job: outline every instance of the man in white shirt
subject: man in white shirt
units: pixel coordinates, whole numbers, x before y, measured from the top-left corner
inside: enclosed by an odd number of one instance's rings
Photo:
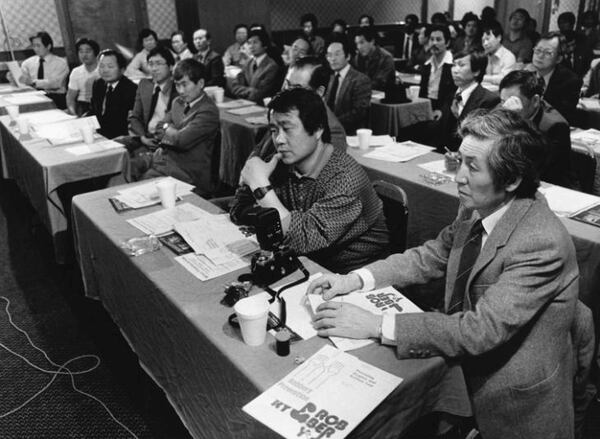
[[[171,33],[171,45],[173,57],[176,63],[184,59],[192,58],[193,55],[188,47],[183,31],[179,30]]]
[[[69,68],[65,59],[57,56],[52,53],[53,45],[53,41],[49,34],[45,32],[39,32],[30,38],[31,45],[35,53],[35,55],[23,61],[21,67],[23,74],[19,80],[22,83],[44,91],[54,101],[58,108],[62,109],[66,109],[66,80],[69,73]]]
[[[503,30],[501,26],[498,22],[494,21],[484,26],[483,31],[482,44],[485,51],[488,56],[488,64],[483,81],[485,84],[498,85],[504,76],[515,68],[516,58],[514,54],[502,45],[503,34]]]
[[[96,41],[85,38],[80,38],[75,45],[81,65],[73,69],[69,78],[68,88],[66,97],[67,105],[67,113],[80,116],[89,110],[93,82],[99,78],[97,57],[100,51],[98,43]]]
[[[320,336],[342,336],[354,338],[379,338],[385,343],[395,345],[398,358],[426,358],[438,356],[461,362],[479,431],[484,439],[518,438],[541,439],[552,437],[573,439],[572,365],[574,360],[570,331],[573,323],[578,294],[578,267],[572,239],[562,223],[549,208],[544,198],[537,191],[539,184],[538,165],[545,157],[545,144],[540,134],[518,114],[505,109],[496,109],[469,115],[461,127],[462,143],[460,148],[462,162],[455,179],[461,203],[457,218],[433,240],[345,275],[327,274],[312,282],[307,290],[308,294],[321,292],[327,301],[317,309],[314,324]],[[351,304],[329,299],[358,290],[367,291],[389,285],[402,287],[446,278],[445,312],[432,312],[377,315]]]
[[[451,70],[453,63],[453,57],[448,48],[450,41],[450,33],[447,26],[439,25],[434,25],[426,28],[425,34],[428,39],[429,49],[431,56],[425,63],[422,71],[419,96],[431,100],[435,121],[441,117],[441,108],[443,103],[449,101],[454,94],[456,87],[452,79]]]

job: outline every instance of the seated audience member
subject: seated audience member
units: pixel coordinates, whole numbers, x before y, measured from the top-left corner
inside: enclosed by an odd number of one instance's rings
[[[566,42],[566,49],[561,63],[575,72],[580,77],[584,76],[590,67],[592,60],[594,56],[592,46],[584,36],[575,32],[575,15],[571,12],[565,12],[560,14],[557,20],[560,32],[565,36]]]
[[[235,42],[227,48],[223,56],[223,62],[225,66],[233,65],[234,66],[242,67],[247,63],[250,58],[247,45],[248,33],[248,27],[243,24],[237,24],[234,29],[234,34]]]
[[[284,81],[289,79],[290,74],[292,69],[295,65],[298,59],[313,54],[311,45],[302,35],[294,40],[291,46],[286,46],[288,49],[283,63],[287,65],[287,69]]]
[[[501,25],[497,22],[492,22],[483,28],[482,45],[488,57],[488,64],[483,82],[495,85],[498,85],[503,77],[509,72],[515,69],[516,58],[512,52],[507,49],[502,45],[503,37],[503,31]]]
[[[600,89],[600,58],[592,60],[590,68],[583,78],[583,84],[581,90],[581,95],[585,97],[599,97]]]
[[[161,176],[170,176],[194,185],[201,196],[210,197],[214,191],[218,170],[215,165],[216,142],[219,138],[219,112],[217,107],[204,91],[205,65],[193,59],[185,59],[176,65],[173,74],[174,82],[179,96],[174,99],[171,107],[155,133],[155,137],[158,141],[159,147],[152,155],[137,156],[135,166],[141,173],[141,179],[155,178]]]
[[[495,9],[489,6],[487,6],[482,9],[481,16],[481,21],[483,26],[486,26],[491,23],[497,21],[497,15]]]
[[[391,86],[395,84],[395,73],[393,56],[387,51],[376,44],[376,38],[375,33],[371,28],[365,27],[357,29],[354,39],[357,50],[356,54],[352,60],[352,64],[355,69],[369,77],[371,81],[371,88],[377,90],[386,90]]]
[[[110,139],[120,136],[128,135],[128,115],[134,104],[137,87],[130,79],[124,76],[126,61],[121,53],[111,49],[100,51],[98,69],[100,78],[93,83],[90,107],[90,113],[96,116],[100,125],[99,133]]]
[[[132,156],[142,153],[155,151],[159,145],[155,134],[160,128],[160,124],[165,118],[166,113],[171,109],[172,102],[177,95],[171,75],[171,71],[175,63],[170,51],[161,45],[150,51],[148,57],[148,65],[152,74],[152,79],[144,78],[139,82],[133,109],[129,117],[131,137],[120,139],[126,145]],[[133,168],[134,178],[136,174]]]
[[[598,13],[592,10],[589,10],[584,12],[581,18],[581,25],[582,29],[581,32],[584,36],[593,49],[600,49],[600,31],[598,28]]]
[[[406,71],[410,72],[415,71],[420,72],[430,56],[429,53],[429,40],[426,34],[427,34],[428,25],[424,24],[418,24],[415,31],[417,44],[415,48],[413,48],[412,55],[405,69]]]
[[[560,64],[565,50],[565,39],[563,35],[557,32],[551,32],[542,36],[535,47],[532,64],[527,68],[536,72],[543,80],[545,87],[543,98],[561,114],[569,122],[572,120],[574,111],[578,102],[582,83],[582,79],[577,76],[574,72]]]
[[[372,91],[370,78],[353,68],[349,63],[351,54],[346,39],[339,41],[332,41],[327,48],[326,58],[333,73],[330,80],[325,97],[326,103],[339,119],[348,135],[355,135],[356,129],[366,126]]]
[[[448,28],[444,26],[434,25],[427,27],[425,34],[428,38],[429,49],[431,56],[426,62],[424,66],[421,70],[420,97],[430,98],[433,110],[440,110],[444,102],[450,102],[455,91],[456,87],[452,79],[451,71],[453,63],[453,57],[448,48],[450,41],[450,34]],[[442,115],[438,112],[437,117]]]
[[[400,59],[410,60],[417,46],[417,36],[415,32],[419,23],[418,17],[414,14],[408,14],[405,18],[404,24],[400,38],[399,44],[397,45],[396,54]]]
[[[548,145],[546,157],[541,169],[541,179],[550,183],[568,187],[572,186],[570,175],[570,157],[571,145],[569,124],[562,115],[542,99],[543,89],[542,85],[535,73],[524,71],[514,71],[506,75],[500,83],[500,95],[503,107],[517,112],[524,118],[531,121],[536,128],[543,134]]]
[[[302,16],[300,22],[304,36],[310,42],[313,51],[316,56],[320,57],[324,56],[325,48],[325,43],[324,39],[316,34],[318,27],[318,22],[316,17],[313,13],[309,13]]]
[[[481,47],[481,25],[477,16],[473,12],[468,12],[462,17],[461,23],[464,31],[464,35],[458,36],[454,41],[452,45],[452,53],[456,53]]]
[[[77,41],[75,45],[81,65],[73,69],[69,78],[68,87],[66,96],[67,110],[69,114],[80,116],[89,111],[93,82],[99,77],[97,57],[100,51],[98,43],[93,40],[82,38]]]
[[[457,89],[447,111],[447,118],[443,128],[448,140],[444,146],[456,151],[460,144],[460,138],[457,131],[463,120],[472,112],[477,109],[491,109],[497,106],[500,101],[498,96],[484,88],[480,85],[487,67],[487,57],[482,48],[475,48],[470,50],[458,52],[454,57],[454,64],[452,68],[452,77]]]
[[[300,87],[280,92],[269,104],[269,125],[278,152],[267,162],[256,156],[249,158],[241,172],[241,184],[248,186],[254,196],[237,197],[230,213],[234,222],[243,221],[245,211],[256,204],[266,208],[275,208],[279,212],[286,243],[300,255],[306,255],[318,263],[333,271],[344,272],[361,265],[361,261],[373,260],[387,249],[389,236],[386,227],[381,203],[362,167],[342,150],[331,145],[325,105],[321,97],[312,91]],[[287,173],[281,179],[275,180],[270,178],[279,161],[287,166]]]
[[[179,30],[171,34],[171,50],[175,63],[179,62],[181,60],[191,58],[194,56],[189,49],[184,35],[183,31]]]
[[[224,67],[221,55],[211,49],[211,34],[205,29],[197,29],[193,35],[193,42],[197,52],[193,58],[205,65],[205,86],[215,86],[224,87],[225,85]]]
[[[461,203],[456,220],[440,232],[437,238],[346,275],[327,274],[313,281],[308,288],[307,294],[321,293],[326,301],[318,307],[313,323],[319,335],[380,339],[382,343],[394,345],[398,359],[441,357],[461,364],[473,410],[474,419],[482,439],[526,438],[573,438],[573,351],[570,333],[577,303],[579,275],[575,250],[571,237],[561,221],[549,208],[543,196],[537,192],[539,181],[537,165],[545,153],[543,139],[533,127],[512,111],[496,109],[488,113],[472,113],[462,124],[461,165],[455,178]],[[330,301],[333,297],[357,290],[366,291],[391,285],[402,288],[445,278],[445,312],[377,315],[349,303]]]
[[[138,46],[141,46],[141,50],[136,54],[127,67],[125,75],[130,78],[137,78],[150,76],[150,70],[147,64],[147,59],[148,53],[158,45],[158,38],[156,32],[146,28],[141,30],[138,36]]]
[[[341,36],[345,36],[347,33],[348,26],[346,22],[341,19],[337,19],[333,21],[332,26],[332,34],[336,34]]]
[[[267,50],[270,45],[270,39],[267,33],[263,30],[250,30],[248,41],[250,52],[253,55],[254,59],[246,64],[233,82],[232,87],[232,93],[234,97],[248,99],[256,102],[262,105],[264,98],[273,95],[281,84],[279,74],[279,66],[272,58],[267,55]]]
[[[512,52],[516,59],[516,62],[522,64],[530,62],[532,57],[533,43],[527,34],[527,25],[530,19],[530,16],[527,10],[520,8],[512,12],[509,18],[509,32],[502,40],[502,45],[507,49]]]
[[[373,27],[374,25],[374,21],[373,17],[367,14],[364,14],[359,17],[359,19],[358,23],[360,27]]]
[[[49,34],[45,32],[40,32],[29,38],[35,55],[24,60],[21,66],[22,75],[18,80],[24,84],[46,92],[47,96],[54,101],[58,108],[62,109],[66,109],[66,81],[69,74],[69,68],[66,60],[53,54],[53,41]]]

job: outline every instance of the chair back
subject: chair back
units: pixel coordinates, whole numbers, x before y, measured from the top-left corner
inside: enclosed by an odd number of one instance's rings
[[[383,209],[386,222],[390,235],[390,251],[393,253],[401,253],[406,249],[407,239],[408,213],[408,200],[405,191],[397,185],[383,180],[377,180],[373,182],[373,187],[383,203]]]
[[[594,151],[588,146],[584,144],[574,143],[571,149],[570,157],[572,172],[575,179],[578,183],[580,192],[593,193],[596,170],[596,159]]]

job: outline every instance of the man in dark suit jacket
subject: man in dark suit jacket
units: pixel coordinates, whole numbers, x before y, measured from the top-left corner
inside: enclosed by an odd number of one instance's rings
[[[454,95],[456,88],[453,80],[451,71],[453,63],[453,58],[451,52],[447,49],[450,42],[450,32],[446,26],[438,25],[434,25],[426,28],[425,33],[428,39],[432,56],[424,65],[422,70],[419,97],[430,98],[434,114],[434,119],[441,117],[441,112],[436,112],[441,109],[443,103],[450,101]]]
[[[372,91],[369,77],[357,71],[349,64],[350,56],[349,46],[345,39],[336,39],[331,42],[327,49],[327,60],[333,72],[325,96],[326,103],[335,114],[344,127],[348,135],[355,135],[357,128],[366,127]]]
[[[158,147],[158,141],[153,137],[158,125],[165,117],[165,114],[169,111],[173,100],[177,95],[171,75],[171,71],[174,61],[171,51],[162,46],[158,46],[149,52],[147,59],[149,68],[153,79],[144,78],[139,82],[132,112],[129,117],[131,135],[118,140],[125,144],[131,155],[153,151]]]
[[[371,80],[371,85],[372,89],[386,91],[391,86],[395,84],[395,77],[394,60],[391,54],[376,44],[375,33],[371,28],[365,27],[361,27],[356,31],[354,39],[358,51],[352,60],[352,64],[358,71],[367,75]]]
[[[218,108],[203,90],[205,70],[204,65],[193,59],[181,60],[176,66],[173,75],[179,96],[173,101],[171,109],[166,115],[156,134],[160,146],[152,156],[138,156],[136,166],[141,170],[145,167],[141,179],[153,178],[168,175],[196,186],[196,191],[203,197],[211,197],[216,187],[218,172],[218,159],[216,155],[220,138],[219,115]]]
[[[264,98],[274,95],[280,89],[280,84],[279,67],[275,61],[267,55],[267,51],[270,45],[270,39],[268,35],[264,30],[258,29],[250,31],[248,41],[250,51],[254,58],[246,64],[233,82],[231,91],[234,97],[248,99],[262,105]]]
[[[560,64],[565,53],[566,41],[564,36],[557,32],[552,32],[543,35],[534,48],[534,53],[531,67],[538,75],[544,79],[545,87],[543,98],[558,111],[569,122],[573,121],[574,112],[577,105],[583,81],[574,72]]]
[[[514,111],[495,109],[488,113],[471,113],[460,128],[464,139],[460,148],[463,160],[456,178],[461,205],[456,220],[433,239],[420,246],[392,256],[344,276],[327,274],[312,282],[307,293],[322,292],[327,301],[317,309],[314,324],[320,336],[341,336],[357,338],[378,338],[387,344],[395,344],[398,358],[427,358],[440,355],[461,362],[477,425],[484,439],[528,438],[533,439],[557,438],[572,439],[574,435],[573,390],[573,353],[571,332],[577,303],[579,274],[574,245],[568,232],[538,192],[537,162],[543,158],[545,148],[542,137]],[[357,290],[367,291],[389,285],[403,287],[446,277],[445,312],[427,312],[406,314],[376,315],[354,305],[328,300],[335,296]]]
[[[100,78],[95,81],[92,88],[92,96],[90,104],[90,114],[95,115],[98,119],[100,126],[99,133],[110,139],[115,137],[128,134],[128,113],[133,108],[137,86],[124,75],[126,60],[120,52],[108,49],[103,51],[99,54],[99,70]]]
[[[452,77],[457,88],[456,93],[450,102],[442,104],[442,128],[447,140],[445,146],[453,150],[457,150],[461,140],[457,132],[459,126],[469,113],[477,109],[491,109],[498,105],[500,100],[497,94],[491,92],[480,85],[486,71],[488,58],[483,49],[475,47],[454,54],[454,65],[452,69]]]
[[[569,188],[573,186],[570,174],[570,155],[571,149],[570,128],[568,123],[562,115],[541,98],[542,90],[542,84],[534,72],[520,71],[513,71],[505,76],[500,84],[500,96],[504,107],[519,112],[521,116],[531,121],[545,137],[548,145],[548,153],[541,169],[541,177],[544,181]]]
[[[193,35],[193,42],[197,52],[194,56],[195,59],[204,64],[206,71],[206,79],[205,86],[214,86],[225,87],[224,65],[223,63],[222,56],[215,51],[211,49],[211,34],[205,29],[197,29]]]

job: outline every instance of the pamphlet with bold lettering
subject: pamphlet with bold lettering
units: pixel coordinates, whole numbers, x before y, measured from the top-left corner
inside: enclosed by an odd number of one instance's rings
[[[244,406],[243,410],[285,438],[324,439],[337,439],[345,437],[402,382],[401,378],[366,363],[351,355],[328,345],[323,347],[280,381],[249,403]]]

